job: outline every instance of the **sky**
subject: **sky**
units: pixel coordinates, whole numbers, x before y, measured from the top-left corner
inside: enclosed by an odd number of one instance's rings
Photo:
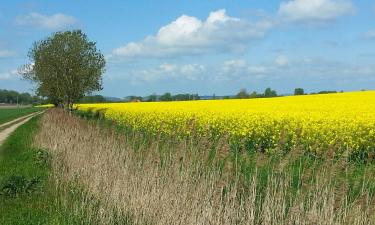
[[[106,58],[106,71],[103,76],[103,90],[97,93],[107,96],[122,97],[133,95],[145,96],[154,93],[197,93],[201,95],[231,95],[244,88],[250,91],[262,91],[269,86],[282,94],[292,93],[295,87],[302,87],[308,92],[327,90],[348,91],[366,89],[375,89],[375,2],[368,0],[256,0],[166,0],[160,1],[142,0],[132,1],[98,0],[30,1],[2,0],[0,4],[0,89],[9,89],[32,92],[35,86],[20,78],[16,70],[21,66],[32,61],[26,55],[34,42],[45,38],[58,31],[81,29],[97,46]]]

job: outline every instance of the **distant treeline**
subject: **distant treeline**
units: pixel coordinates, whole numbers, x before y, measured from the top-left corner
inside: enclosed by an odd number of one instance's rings
[[[245,89],[241,89],[234,97],[231,97],[237,99],[254,98],[262,98],[277,97],[279,96],[277,93],[276,91],[271,89],[272,88],[266,88],[264,92],[262,93],[258,93],[255,91],[254,91],[250,93]],[[295,88],[294,93],[294,95],[306,95],[311,94],[309,95],[318,94],[324,94],[339,93],[336,91],[321,91],[317,92],[305,93],[304,89],[302,88]],[[281,96],[285,96],[284,95],[280,95]],[[344,91],[339,91],[342,92]]]
[[[34,96],[29,93],[20,93],[16,91],[10,90],[0,89],[0,103],[11,104],[21,104],[25,105],[30,104],[36,104],[42,101],[42,99],[37,96]]]
[[[79,103],[98,103],[111,102],[113,101],[108,100],[108,99],[101,95],[89,95],[91,96],[86,96],[79,100]]]
[[[262,98],[277,97],[278,95],[276,91],[271,89],[272,88],[266,88],[264,92],[262,93],[258,93],[255,91],[251,92],[253,93],[248,93],[246,89],[242,89],[233,97],[236,99],[256,98]]]
[[[80,99],[79,103],[99,103],[122,102],[136,102],[140,101],[145,102],[170,101],[182,101],[199,100],[222,99],[236,99],[259,98],[264,98],[275,97],[279,96],[276,91],[270,88],[266,88],[263,93],[258,93],[255,91],[249,93],[246,89],[242,89],[235,95],[221,96],[217,96],[214,94],[211,96],[200,96],[197,94],[177,94],[173,95],[168,92],[161,95],[153,94],[146,96],[129,96],[122,98],[105,97],[101,95],[92,95],[86,96]],[[26,92],[24,93],[20,93],[16,91],[10,90],[0,89],[0,103],[11,104],[24,104],[22,105],[31,104],[44,104],[49,102],[49,100],[41,97],[36,96]],[[296,88],[293,95],[305,95],[304,89],[300,88]],[[337,91],[321,91],[319,92],[313,92],[309,94],[322,94],[337,93]]]
[[[165,101],[183,101],[196,100],[200,100],[200,96],[197,94],[180,94],[172,95],[172,94],[168,92],[161,95],[153,94],[150,95],[145,97],[137,96],[129,96],[125,98],[128,101],[144,101],[148,102]]]
[[[280,95],[274,90],[270,88],[266,88],[263,93],[259,93],[255,91],[249,92],[245,89],[241,89],[236,95],[218,96],[214,94],[210,96],[200,96],[197,94],[177,94],[173,95],[168,92],[161,95],[153,94],[146,96],[129,96],[122,98],[105,97],[101,95],[96,95],[86,96],[79,101],[81,103],[105,103],[116,102],[148,102],[171,101],[183,101],[200,100],[223,99],[237,99],[260,98],[268,98],[273,97],[284,96],[285,95]],[[294,95],[306,95],[306,94],[303,88],[296,88],[294,91]],[[322,91],[318,92],[313,92],[308,94],[322,94],[337,93],[337,91]]]
[[[96,95],[86,96],[82,98],[79,102],[80,103],[102,103],[107,102],[105,103],[116,102],[136,102],[140,101],[145,102],[168,101],[182,101],[195,100],[199,100],[200,98],[198,94],[179,94],[173,95],[169,92],[162,95],[153,94],[145,97],[139,96],[128,96],[121,99],[122,98],[105,97],[101,95]]]

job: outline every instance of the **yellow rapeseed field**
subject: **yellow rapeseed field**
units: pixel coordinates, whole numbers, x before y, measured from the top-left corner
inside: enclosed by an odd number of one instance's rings
[[[333,149],[340,154],[348,152],[352,154],[375,152],[375,91],[363,91],[361,92],[354,92],[331,94],[297,96],[236,100],[209,100],[174,102],[115,103],[107,104],[78,104],[77,109],[84,111],[101,111],[105,118],[112,120],[135,130],[157,135],[175,136],[184,137],[193,135],[213,137],[227,137],[233,143],[239,143],[248,150],[253,150],[269,152],[278,151],[286,151],[296,146],[300,146],[309,151],[319,152]]]

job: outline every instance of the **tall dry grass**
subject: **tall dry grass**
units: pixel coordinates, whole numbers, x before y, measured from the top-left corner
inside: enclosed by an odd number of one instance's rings
[[[175,224],[295,224],[374,224],[375,219],[372,198],[366,189],[362,190],[357,199],[349,201],[344,191],[340,192],[337,184],[330,175],[332,171],[330,167],[322,167],[320,173],[311,184],[303,185],[297,190],[293,189],[293,176],[281,167],[268,174],[265,185],[259,180],[256,170],[246,183],[238,168],[237,159],[220,161],[225,163],[211,163],[207,142],[193,144],[188,142],[166,143],[156,140],[142,144],[142,137],[136,134],[123,135],[110,128],[105,129],[95,124],[70,116],[60,110],[51,110],[41,119],[41,128],[36,138],[37,145],[51,152],[55,180],[61,192],[68,191],[67,184],[74,182],[87,193],[77,208],[77,214],[82,213],[79,208],[87,208],[89,212],[83,215],[89,223],[110,224],[120,223],[125,224],[158,224],[162,225]],[[223,159],[229,154],[229,150],[223,143],[217,147],[217,159]],[[300,173],[300,179],[307,175]]]

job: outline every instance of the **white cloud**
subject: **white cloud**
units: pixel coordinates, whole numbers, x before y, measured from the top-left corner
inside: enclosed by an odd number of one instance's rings
[[[370,30],[362,34],[362,37],[365,39],[375,39],[375,30]]]
[[[59,13],[51,15],[45,15],[33,12],[28,14],[19,16],[16,20],[16,24],[20,25],[37,27],[38,28],[54,30],[67,28],[73,25],[77,24],[77,22],[78,22],[76,18],[72,16]]]
[[[0,80],[7,80],[17,76],[18,75],[18,71],[16,70],[10,70],[12,71],[1,73],[0,74]]]
[[[375,75],[375,67],[371,65],[365,65],[353,64],[348,62],[340,61],[336,61],[331,59],[317,58],[307,58],[294,61],[290,68],[287,70],[281,67],[279,69],[278,73],[283,73],[287,76],[297,78],[302,80],[309,79],[324,81],[329,80],[334,80],[339,81],[344,79],[349,80],[356,81],[362,79],[373,79]]]
[[[202,79],[203,73],[207,70],[203,65],[195,64],[188,64],[182,65],[163,63],[157,67],[149,69],[141,70],[136,70],[131,72],[131,78],[133,82],[140,82],[138,81],[146,82],[150,82],[171,79],[178,79],[197,80]]]
[[[276,57],[275,62],[276,65],[281,67],[288,66],[290,62],[289,63],[289,59],[286,56],[282,55],[280,55]]]
[[[113,50],[111,57],[134,58],[158,58],[207,53],[208,52],[235,52],[244,51],[248,45],[249,41],[253,39],[262,38],[268,30],[272,27],[272,23],[266,20],[262,20],[257,22],[251,22],[228,16],[225,10],[221,9],[210,13],[207,19],[203,21],[195,17],[184,15],[181,16],[169,24],[160,28],[156,35],[147,36],[144,40],[137,42],[132,42]]]
[[[12,51],[6,50],[1,50],[0,48],[0,58],[3,58],[12,57],[16,55],[16,53]]]
[[[224,62],[222,67],[223,71],[228,72],[235,70],[242,70],[247,68],[248,66],[247,62],[244,60],[240,59],[236,59],[234,60],[229,60]]]
[[[285,20],[289,22],[296,22],[316,24],[324,23],[335,20],[339,17],[350,14],[354,13],[355,9],[351,1],[349,0],[292,0],[281,3],[278,11],[278,15]]]
[[[247,77],[261,78],[268,73],[269,73],[269,69],[265,66],[261,65],[251,65],[247,62],[244,60],[240,59],[236,59],[234,60],[229,60],[224,62],[221,68],[221,71],[219,79],[229,80],[234,79],[238,79],[242,78]]]

